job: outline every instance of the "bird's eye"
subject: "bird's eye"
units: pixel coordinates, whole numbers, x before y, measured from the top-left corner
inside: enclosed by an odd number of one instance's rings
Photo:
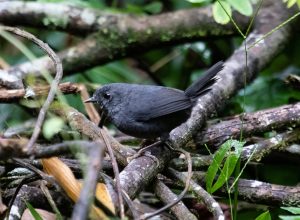
[[[109,92],[108,94],[107,92],[103,94],[103,97],[106,99],[110,99],[111,96]]]

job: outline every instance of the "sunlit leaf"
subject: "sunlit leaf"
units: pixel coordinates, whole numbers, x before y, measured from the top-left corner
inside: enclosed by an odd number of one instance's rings
[[[289,215],[283,216],[285,215],[279,215],[279,218],[283,220],[300,220],[300,216],[299,215],[295,216]]]
[[[248,0],[227,0],[228,3],[236,10],[240,13],[246,16],[250,16],[253,12],[252,6],[250,1]]]
[[[271,220],[271,216],[269,212],[270,211],[267,211],[261,214],[256,218],[254,219],[257,220]]]
[[[281,209],[283,209],[287,211],[292,213],[293,214],[300,214],[300,208],[298,207],[281,207]]]
[[[288,8],[292,7],[297,1],[298,0],[288,0],[287,5]]]
[[[219,2],[215,2],[213,5],[213,16],[216,22],[222,24],[226,24],[230,21],[230,17],[228,17],[232,15],[231,7],[228,3],[224,1],[220,1],[220,3]],[[222,6],[220,5],[221,2]],[[226,12],[224,10],[225,8]]]
[[[50,139],[63,128],[64,124],[64,122],[61,118],[57,117],[54,117],[47,119],[44,124],[43,129],[43,134],[45,138]]]

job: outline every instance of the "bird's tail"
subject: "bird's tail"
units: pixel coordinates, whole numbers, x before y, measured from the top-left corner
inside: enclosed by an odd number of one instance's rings
[[[211,88],[211,87],[217,80],[216,74],[222,70],[224,66],[222,65],[225,64],[221,61],[220,61],[214,65],[209,69],[205,72],[205,74],[198,79],[190,86],[185,90],[185,94],[192,99],[194,99],[198,97],[207,93]]]

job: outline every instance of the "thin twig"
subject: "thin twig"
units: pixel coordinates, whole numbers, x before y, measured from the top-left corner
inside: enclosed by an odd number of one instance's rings
[[[123,219],[125,218],[124,203],[123,205],[122,191],[119,174],[119,170],[117,162],[113,152],[113,150],[107,137],[106,134],[105,130],[102,128],[101,127],[100,132],[102,137],[105,144],[107,148],[107,150],[111,159],[112,164],[116,182],[117,193],[118,195],[118,200],[120,211],[120,218]]]
[[[91,206],[95,192],[97,184],[98,174],[101,168],[101,164],[103,153],[103,149],[99,144],[95,143],[90,145],[88,154],[88,162],[86,170],[86,174],[80,195],[80,196],[73,210],[72,217],[73,220],[76,220],[87,219],[90,212]]]
[[[135,208],[133,203],[126,191],[122,189],[122,195],[124,199],[127,204],[128,207],[132,214],[133,218],[133,219],[137,219],[139,218],[139,214],[137,212],[136,208]],[[102,177],[105,179],[105,183],[107,180],[110,184],[111,185],[115,187],[116,188],[114,185],[115,185],[115,183],[113,179],[109,176],[104,173],[101,173]]]
[[[192,162],[191,158],[190,153],[182,149],[176,149],[176,151],[178,151],[184,154],[188,163],[188,173],[185,184],[185,188],[177,198],[177,199],[167,205],[156,211],[151,213],[147,213],[141,216],[141,219],[148,219],[154,216],[159,214],[175,205],[182,200],[184,196],[185,196],[189,189],[190,183],[192,176]]]
[[[27,145],[27,149],[30,153],[33,149],[33,146],[37,139],[41,130],[41,127],[45,118],[46,113],[49,107],[53,100],[60,81],[63,75],[63,71],[62,64],[60,59],[52,49],[45,43],[37,38],[33,35],[32,34],[20,29],[12,27],[8,27],[0,26],[0,29],[11,32],[17,35],[25,38],[31,41],[41,48],[43,50],[46,52],[53,62],[55,66],[56,70],[56,75],[53,81],[52,81],[50,90],[46,100],[43,105],[39,113],[35,128],[34,129],[33,133],[30,140]]]
[[[35,86],[31,88],[32,94],[28,95],[26,92],[26,89],[0,89],[0,103],[8,103],[16,101],[23,98],[34,98],[40,96],[45,96],[49,93],[50,87],[50,86],[46,85],[48,86]],[[66,94],[74,93],[78,93],[80,89],[78,85],[73,83],[67,82],[65,83],[61,83],[58,88],[61,93]]]
[[[191,185],[191,189],[190,189],[199,200],[203,202],[209,211],[213,213],[214,219],[225,219],[224,213],[223,212],[218,202],[206,191],[197,183],[193,180],[191,180],[190,185]],[[184,182],[187,177],[188,176],[171,168],[170,167],[169,172],[173,176]]]
[[[42,180],[40,183],[41,192],[42,191],[54,212],[56,213],[56,218],[57,220],[61,220],[63,219],[61,214],[54,201],[49,191],[49,190],[45,184],[44,180],[43,182]]]

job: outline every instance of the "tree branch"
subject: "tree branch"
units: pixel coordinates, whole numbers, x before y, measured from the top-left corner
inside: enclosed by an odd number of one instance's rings
[[[213,88],[211,92],[201,98],[197,105],[194,107],[191,118],[185,123],[173,130],[170,134],[169,140],[171,145],[179,148],[185,145],[200,128],[203,124],[208,116],[224,105],[225,100],[232,96],[238,89],[242,88],[244,80],[242,74],[246,68],[244,46],[243,44],[225,63],[225,67],[219,75],[220,79]],[[266,40],[262,43],[248,51],[248,72],[246,78],[247,82],[252,80],[257,72],[262,69],[282,50],[289,40],[292,33],[292,24],[289,23],[274,33]],[[154,169],[156,162],[150,158],[145,156],[133,160],[120,174],[123,189],[128,192],[130,197],[134,197],[160,170],[161,169]],[[254,42],[258,39],[265,33],[272,29],[277,25],[285,21],[287,17],[292,15],[293,11],[287,9],[285,5],[281,2],[265,1],[264,7],[261,10],[257,20],[255,28],[248,38],[248,42]],[[162,160],[161,168],[169,159],[170,155],[164,155],[169,153],[169,151],[155,153],[150,153],[158,158],[160,163]],[[265,22],[257,22],[261,20]]]
[[[254,203],[279,206],[283,205],[288,206],[300,206],[300,187],[294,187],[272,184],[255,180],[239,179],[238,185],[239,197],[243,200]],[[205,186],[205,173],[201,172],[194,172],[194,177],[201,186]],[[219,195],[227,197],[228,193],[225,187],[222,187],[221,190],[216,191],[216,195]],[[232,181],[231,182],[232,185]]]
[[[231,138],[235,139],[239,138],[241,130],[241,125],[243,121],[243,137],[249,137],[256,134],[261,134],[268,131],[274,130],[279,131],[288,127],[294,127],[300,125],[300,103],[295,103],[297,104],[286,105],[274,108],[259,111],[251,113],[246,113],[232,117],[228,119],[221,119],[221,121],[216,124],[210,125],[200,132],[196,134],[194,138],[194,142],[198,145],[206,144],[209,146],[218,146],[227,140]]]
[[[207,36],[216,36],[229,35],[236,32],[232,24],[223,25],[217,24],[214,20],[211,7],[204,7],[192,9],[178,10],[178,11],[149,16],[138,16],[105,12],[88,8],[82,8],[65,4],[15,1],[8,1],[0,4],[0,23],[8,25],[17,25],[40,28],[55,29],[60,30],[80,36],[86,35],[94,32],[101,31],[109,33],[120,32],[127,33],[130,29],[133,36],[144,29],[148,28],[148,35],[153,37],[154,31],[157,35],[159,29],[170,32],[163,36],[167,37],[172,32],[177,34],[189,36],[191,38]],[[245,29],[248,21],[247,17],[234,13],[234,19],[238,19],[242,28]]]
[[[180,43],[193,41],[209,37],[210,40],[213,36],[220,36],[235,33],[232,24],[224,25],[217,24],[213,19],[211,7],[205,7],[205,8],[185,10],[161,14],[162,15],[136,17],[130,16],[112,16],[100,17],[97,21],[101,21],[101,28],[96,32],[88,37],[77,45],[63,51],[58,54],[63,64],[65,74],[77,72],[127,56],[134,55],[145,52],[151,49],[169,45],[176,45]],[[54,66],[48,57],[43,57],[31,62],[26,62],[17,66],[9,68],[8,70],[2,70],[0,76],[0,83],[5,86],[10,86],[10,88],[19,88],[19,80],[30,74],[40,76],[44,70],[54,74]],[[28,6],[25,4],[39,4],[37,3],[27,3],[13,2],[11,11],[22,6]],[[246,27],[248,19],[238,17],[241,27]],[[9,14],[9,1],[6,8],[2,9],[4,15]],[[18,79],[7,79],[7,75],[13,75]],[[39,16],[45,16],[40,11]],[[45,8],[45,2],[41,5]],[[84,10],[81,15],[88,11]],[[20,11],[17,16],[22,14]],[[27,21],[25,18],[21,21]],[[43,19],[38,22],[42,23]],[[15,80],[15,85],[12,81]]]
[[[33,94],[28,97],[26,95],[26,89],[12,89],[8,90],[6,89],[0,89],[0,102],[5,103],[15,102],[23,98],[28,98],[40,96],[44,96],[48,94],[50,89],[50,86],[38,86],[31,88],[33,93]],[[77,85],[73,83],[68,82],[66,83],[62,83],[58,85],[58,89],[63,93],[65,94],[76,93],[80,92],[80,88]]]

